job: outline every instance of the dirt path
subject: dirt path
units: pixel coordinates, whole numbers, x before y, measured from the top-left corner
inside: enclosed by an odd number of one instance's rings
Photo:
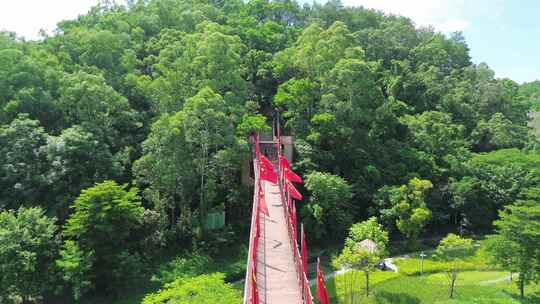
[[[512,275],[507,275],[495,279],[483,281],[479,282],[480,285],[490,285],[506,281],[510,281],[512,279]]]

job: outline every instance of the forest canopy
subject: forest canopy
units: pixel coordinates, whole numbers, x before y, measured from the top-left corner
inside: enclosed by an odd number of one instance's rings
[[[391,237],[416,240],[437,227],[474,233],[491,232],[499,211],[519,199],[529,198],[540,183],[538,142],[531,129],[533,112],[539,107],[540,83],[519,84],[507,78],[498,79],[486,63],[474,64],[462,33],[443,34],[430,27],[418,27],[410,19],[360,7],[345,7],[338,1],[310,5],[288,0],[130,0],[125,6],[104,1],[76,19],[59,22],[55,33],[30,42],[10,32],[0,32],[0,220],[6,223],[0,230],[11,230],[10,243],[0,243],[0,303],[4,297],[23,300],[90,299],[97,296],[122,297],[136,280],[171,252],[218,252],[221,245],[246,243],[251,205],[251,188],[241,183],[241,164],[250,157],[247,135],[252,131],[267,131],[278,110],[282,125],[294,135],[294,168],[308,180],[302,191],[307,196],[299,211],[313,242],[344,241],[352,224],[374,217],[384,224]],[[9,267],[26,264],[42,279],[24,283],[24,276],[34,275],[27,269],[16,278],[2,270],[17,245],[36,256],[30,261],[18,261]],[[204,223],[212,212],[225,212],[225,227],[215,232]],[[38,228],[28,230],[40,243],[29,247],[15,232],[31,225]],[[193,283],[182,277],[181,281],[168,282],[163,292],[178,292]],[[193,279],[223,285],[221,276]],[[222,287],[232,299],[238,298],[226,284]],[[158,295],[146,298],[145,302],[158,301]]]

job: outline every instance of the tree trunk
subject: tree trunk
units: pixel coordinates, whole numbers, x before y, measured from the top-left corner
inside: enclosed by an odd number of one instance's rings
[[[200,181],[200,201],[199,214],[200,228],[204,236],[205,228],[205,218],[206,216],[204,198],[204,186],[205,170],[207,158],[207,149],[206,144],[202,144],[201,147],[201,154],[202,158],[200,172],[201,176]]]
[[[451,280],[450,293],[450,298],[453,298],[454,291],[456,278],[454,277],[453,276]]]
[[[369,272],[366,271],[365,273],[366,285],[366,296],[369,296]]]
[[[524,276],[521,271],[520,275],[519,282],[520,296],[523,300],[525,294],[524,291],[525,285],[524,281]]]
[[[30,304],[33,302],[28,298],[30,297],[24,296],[23,295],[21,304]]]

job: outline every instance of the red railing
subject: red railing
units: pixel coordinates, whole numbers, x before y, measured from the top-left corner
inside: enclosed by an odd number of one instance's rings
[[[244,304],[253,304],[250,301],[252,297],[253,285],[253,259],[253,251],[258,251],[258,243],[259,239],[255,237],[258,229],[257,225],[258,209],[258,202],[259,184],[258,179],[259,177],[258,162],[256,158],[253,163],[254,169],[254,181],[255,179],[254,188],[253,203],[252,210],[252,214],[250,234],[250,241],[249,245],[247,263],[245,280],[244,293]]]

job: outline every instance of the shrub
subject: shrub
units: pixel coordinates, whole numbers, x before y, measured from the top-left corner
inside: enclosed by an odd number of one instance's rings
[[[236,304],[241,303],[241,298],[239,292],[233,289],[232,285],[224,282],[224,275],[219,273],[208,275],[203,275],[191,278],[180,278],[171,283],[166,284],[164,288],[155,293],[150,294],[145,297],[142,304],[171,304],[169,303],[180,304],[202,303],[209,304]]]

